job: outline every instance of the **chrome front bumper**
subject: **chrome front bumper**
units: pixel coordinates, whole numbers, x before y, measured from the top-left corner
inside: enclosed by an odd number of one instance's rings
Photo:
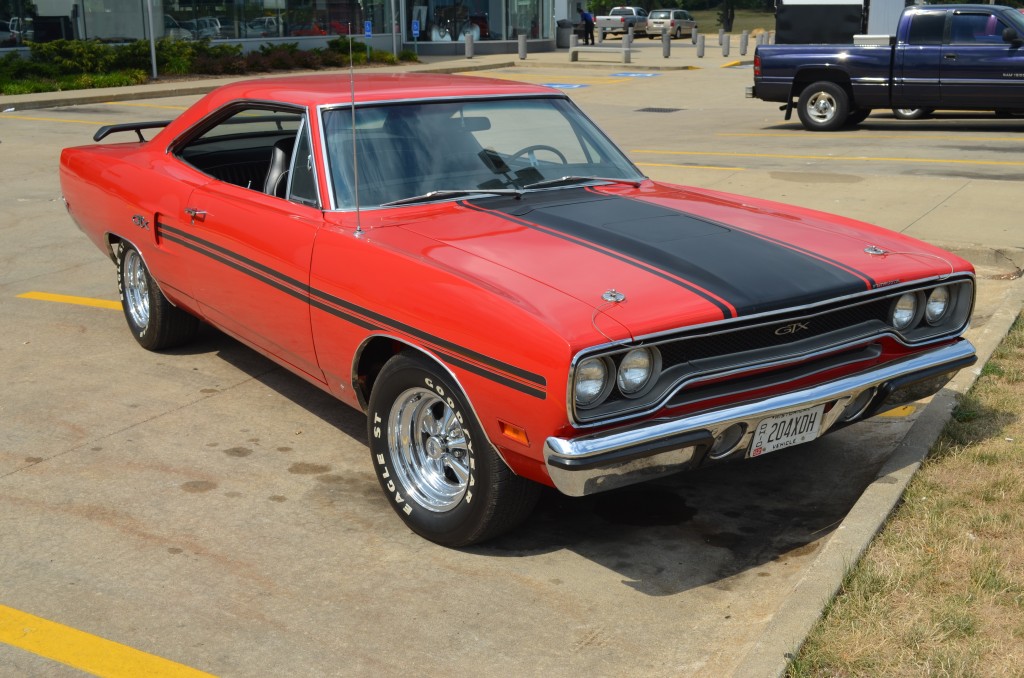
[[[736,423],[745,428],[742,437],[729,450],[719,451],[720,458],[747,456],[750,441],[759,422],[765,418],[827,404],[819,435],[839,425],[844,425],[931,395],[938,391],[960,370],[976,363],[975,349],[968,340],[962,340],[838,380],[760,400],[673,419],[660,419],[573,438],[548,437],[543,448],[547,470],[557,489],[570,496],[584,496],[697,467],[715,446],[716,438]]]

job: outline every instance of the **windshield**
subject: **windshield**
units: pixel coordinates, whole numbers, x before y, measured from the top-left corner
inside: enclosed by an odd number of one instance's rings
[[[435,192],[517,190],[564,177],[602,177],[638,181],[644,176],[574,105],[564,98],[535,97],[531,98],[397,104],[356,107],[355,136],[360,208],[369,208]],[[352,115],[350,107],[325,110],[322,118],[332,193],[338,210],[355,208]]]

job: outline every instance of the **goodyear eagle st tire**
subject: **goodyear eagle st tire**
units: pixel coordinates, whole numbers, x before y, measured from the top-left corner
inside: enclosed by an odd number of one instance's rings
[[[478,543],[512,529],[528,516],[539,496],[540,486],[513,474],[486,440],[465,398],[450,378],[431,362],[415,354],[404,353],[391,358],[382,369],[374,384],[369,403],[368,434],[372,461],[380,484],[392,507],[410,529],[427,539],[445,546],[458,547]]]
[[[171,304],[163,294],[152,277],[140,253],[134,246],[122,242],[117,250],[118,285],[123,312],[134,337],[143,348],[153,351],[169,348],[183,344],[193,339],[199,329],[199,322],[197,318]]]

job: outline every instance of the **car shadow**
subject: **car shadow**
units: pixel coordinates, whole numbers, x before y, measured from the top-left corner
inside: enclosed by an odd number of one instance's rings
[[[536,508],[522,526],[489,542],[460,550],[469,555],[493,558],[527,558],[567,550],[619,574],[624,584],[648,596],[668,596],[706,585],[730,589],[730,578],[769,563],[784,565],[813,556],[842,521],[903,437],[892,421],[876,419],[835,432],[817,441],[756,459],[726,463],[596,495],[574,499],[546,487]],[[195,343],[172,353],[214,354],[362,445],[367,445],[365,416],[234,340],[214,330],[205,329]],[[337,499],[368,504],[360,510],[382,510],[384,503],[375,501],[376,491],[347,487],[352,496]],[[404,529],[395,521],[394,530]]]

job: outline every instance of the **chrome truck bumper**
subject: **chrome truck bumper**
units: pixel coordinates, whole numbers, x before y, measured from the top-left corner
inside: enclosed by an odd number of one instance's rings
[[[756,456],[750,449],[755,432],[763,420],[822,406],[819,436],[830,430],[936,393],[960,370],[976,363],[975,349],[969,341],[961,339],[956,342],[838,380],[764,399],[673,419],[660,419],[573,438],[548,437],[544,447],[547,470],[557,490],[571,496],[585,496],[693,468],[708,460]]]

